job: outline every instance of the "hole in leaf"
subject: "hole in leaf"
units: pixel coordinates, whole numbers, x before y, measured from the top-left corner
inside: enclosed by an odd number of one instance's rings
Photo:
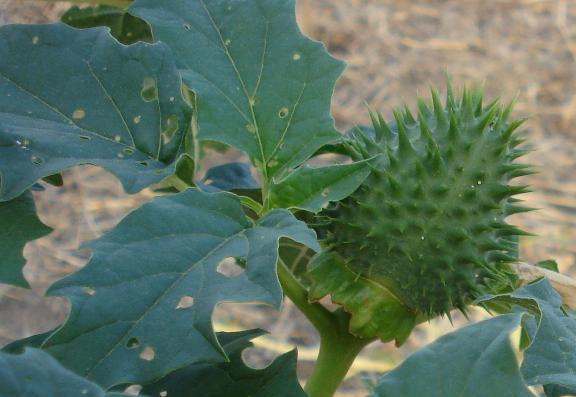
[[[289,111],[287,107],[282,107],[279,111],[278,113],[278,117],[283,118],[284,118],[288,115]]]
[[[139,356],[139,358],[144,359],[142,360],[150,361],[154,359],[155,357],[155,350],[150,346],[146,346],[142,351]]]
[[[244,269],[238,265],[236,259],[233,257],[229,257],[224,259],[217,265],[216,270],[219,273],[227,277],[236,277],[243,273]]]
[[[194,303],[194,298],[191,296],[182,296],[179,301],[176,307],[176,309],[184,309],[192,307]]]
[[[136,115],[133,119],[134,124],[139,124],[141,120],[141,116],[139,114],[137,117]]]
[[[142,387],[141,385],[133,384],[135,385],[131,385],[125,388],[123,392],[128,395],[137,396],[139,395],[142,389]]]
[[[241,357],[245,364],[249,367],[255,369],[263,369],[269,366],[272,362],[274,358],[272,354],[268,351],[254,347],[250,347],[242,351]]]
[[[321,193],[321,194],[323,197],[327,197],[330,191],[330,190],[331,189],[328,188],[324,189]]]
[[[149,102],[158,99],[158,96],[157,83],[155,79],[151,77],[146,77],[143,81],[142,85],[141,96],[145,101]]]
[[[146,161],[139,161],[138,163],[144,166],[148,166],[150,164]]]
[[[247,131],[251,133],[251,134],[255,134],[256,132],[256,128],[253,123],[249,123],[245,126],[247,130]]]
[[[184,23],[186,24],[183,24],[184,29],[187,30],[191,30],[191,25]]]
[[[132,155],[134,153],[134,149],[129,147],[127,147],[122,149],[122,152],[127,155]]]
[[[80,135],[79,138],[83,140],[91,140],[91,137],[84,135]]]
[[[157,169],[150,171],[151,173],[156,174],[164,174],[165,172],[165,170],[163,169]]]
[[[231,42],[231,41],[230,39],[226,39],[224,43],[226,45],[224,46],[229,46]]]
[[[96,292],[96,290],[94,288],[90,287],[83,287],[83,290],[86,294],[91,296],[95,294]]]
[[[168,396],[168,392],[166,390],[162,390],[164,391],[159,392],[159,396],[162,397],[166,397]]]
[[[114,141],[119,142],[121,142],[121,136],[119,135],[115,135],[114,137]]]
[[[37,45],[39,41],[39,37],[38,36],[34,36],[32,39],[32,44],[36,45],[36,43]]]
[[[72,118],[78,120],[82,119],[86,116],[86,112],[82,109],[76,109],[72,114]]]
[[[30,157],[33,164],[38,165],[42,164],[43,163],[43,159],[41,157],[34,155]]]
[[[298,53],[294,53],[292,59],[295,61],[297,61],[301,59],[301,55]]]
[[[140,343],[138,339],[139,338],[133,337],[127,341],[126,346],[127,348],[132,349],[137,347],[141,344]]]
[[[163,144],[167,144],[171,139],[174,135],[175,133],[178,129],[179,124],[178,120],[178,116],[174,114],[171,114],[167,119],[165,125],[165,127],[162,132],[162,136]]]

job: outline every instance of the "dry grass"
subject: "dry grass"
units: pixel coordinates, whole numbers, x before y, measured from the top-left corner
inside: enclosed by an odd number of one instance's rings
[[[413,106],[417,94],[426,96],[429,85],[442,86],[446,70],[457,85],[484,83],[488,97],[502,96],[508,100],[517,95],[516,114],[530,117],[526,132],[530,145],[537,149],[529,158],[539,165],[540,174],[525,178],[524,182],[532,184],[535,192],[525,195],[529,205],[542,208],[536,212],[515,217],[514,222],[539,236],[523,239],[522,256],[528,262],[555,257],[564,272],[573,273],[576,257],[576,2],[564,0],[298,0],[299,21],[307,34],[326,43],[331,52],[347,61],[348,67],[337,86],[333,109],[339,127],[344,130],[356,123],[367,123],[366,104],[389,115],[393,107],[406,103]],[[109,174],[94,168],[82,167],[65,173],[66,186],[62,189],[51,188],[36,196],[42,220],[56,229],[50,236],[28,245],[26,252],[29,263],[24,272],[34,288],[30,291],[0,286],[0,311],[3,320],[0,329],[0,343],[49,329],[63,320],[66,304],[57,298],[42,298],[42,293],[48,284],[83,265],[89,253],[78,249],[80,242],[97,237],[117,222],[119,218],[151,196],[149,192],[127,197]],[[281,314],[267,308],[244,305],[232,305],[219,308],[216,315],[219,329],[235,329],[259,326],[272,330],[272,334],[257,343],[263,349],[257,357],[268,359],[296,343],[301,346],[301,375],[306,375],[314,358],[316,338],[310,327],[289,302]],[[365,395],[365,383],[397,361],[413,348],[440,335],[452,327],[446,320],[436,320],[417,330],[404,348],[398,350],[389,345],[376,344],[367,349],[340,393],[340,397]],[[56,17],[66,8],[65,4],[38,5],[20,0],[0,0],[0,23],[45,21]]]

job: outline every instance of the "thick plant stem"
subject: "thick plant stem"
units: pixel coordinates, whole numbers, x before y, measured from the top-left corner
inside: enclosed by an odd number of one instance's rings
[[[285,294],[289,297],[320,333],[321,341],[319,355],[312,373],[307,382],[305,390],[310,397],[332,397],[349,370],[359,352],[374,339],[361,339],[350,334],[348,330],[349,316],[342,311],[332,312],[319,303],[309,301],[307,291],[290,271],[281,259],[278,265],[278,274]]]
[[[358,354],[372,339],[361,339],[353,336],[340,330],[334,330],[337,332],[329,333],[321,333],[321,342],[319,354],[313,370],[305,386],[305,390],[310,397],[332,397],[348,372]]]

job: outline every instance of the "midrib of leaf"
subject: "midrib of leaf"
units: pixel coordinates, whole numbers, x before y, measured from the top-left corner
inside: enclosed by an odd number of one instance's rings
[[[266,185],[269,178],[267,170],[267,160],[265,156],[259,126],[257,122],[252,103],[253,99],[249,94],[247,88],[234,60],[229,52],[224,39],[220,30],[216,24],[204,0],[200,0],[200,2],[207,15],[214,30],[218,35],[221,44],[225,54],[230,63],[241,86],[251,113],[252,122],[254,126],[262,164],[262,171],[265,183]],[[264,48],[262,57],[260,73],[256,87],[255,93],[258,88],[263,67],[267,45],[267,41],[269,21],[266,21],[266,28],[264,40]]]
[[[84,376],[89,378],[93,371],[117,349],[128,335],[133,332],[135,328],[140,322],[145,317],[159,304],[165,296],[181,283],[184,278],[194,269],[195,269],[214,253],[234,239],[238,237],[244,233],[245,229],[242,229],[241,231],[226,238],[219,244],[197,261],[184,272],[182,272],[180,277],[175,280],[145,311],[145,312],[132,322],[133,324],[118,340],[118,341],[114,346],[110,348],[106,354],[87,371],[86,371]],[[199,295],[201,295],[201,290],[200,288]],[[204,283],[201,284],[203,287]]]
[[[483,358],[491,349],[497,342],[501,343],[502,341],[499,339],[502,333],[499,333],[498,337],[493,339],[481,352],[477,359],[475,361],[470,370],[466,376],[463,383],[463,389],[459,392],[458,397],[466,397],[470,395],[465,393],[469,380],[472,376],[472,375],[476,370],[476,368]]]
[[[113,106],[116,112],[120,117],[125,128],[131,139],[133,147],[135,147],[135,141],[134,136],[127,123],[124,115],[120,110],[117,105],[100,79],[95,73],[91,65],[89,60],[84,60],[90,73],[96,81],[102,90],[104,94]]]
[[[301,90],[296,102],[292,108],[287,124],[281,135],[281,136],[274,148],[269,158],[272,159],[279,149],[283,143],[287,132],[291,125],[293,117],[296,112],[296,110],[300,104],[301,99],[304,93],[307,86],[306,82],[304,82]]]

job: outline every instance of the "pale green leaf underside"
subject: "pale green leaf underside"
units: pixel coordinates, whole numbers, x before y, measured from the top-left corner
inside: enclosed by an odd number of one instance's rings
[[[341,200],[355,191],[362,183],[370,173],[369,161],[355,162],[357,163],[332,165],[317,167],[301,166],[281,181],[273,184],[270,189],[270,196],[271,206],[285,208],[297,208],[313,212],[320,212],[329,202]]]
[[[28,349],[22,354],[16,355],[0,352],[0,397],[97,397],[128,396],[120,393],[107,393],[97,385],[75,374],[61,366],[57,361],[48,354],[40,350],[34,349]]]
[[[199,138],[220,141],[246,151],[256,166],[264,170],[264,175],[270,177],[302,163],[324,144],[338,138],[330,112],[330,102],[335,81],[343,69],[343,63],[331,57],[320,43],[311,40],[302,34],[296,24],[294,0],[173,0],[168,3],[155,0],[137,0],[130,8],[130,12],[145,20],[151,25],[154,38],[168,44],[175,53],[184,81],[197,95]]]
[[[89,244],[94,256],[82,270],[55,284],[49,292],[67,296],[72,302],[71,314],[65,326],[43,345],[66,366],[106,387],[127,383],[146,383],[176,369],[198,361],[219,362],[225,359],[212,330],[211,317],[215,305],[224,302],[264,302],[279,306],[283,297],[276,273],[278,239],[285,236],[319,250],[313,231],[286,210],[274,210],[253,225],[245,215],[237,197],[228,193],[205,193],[192,188],[178,194],[157,198],[131,213],[115,228],[105,236]],[[216,271],[220,262],[229,257],[246,258],[246,270],[236,277],[228,277]],[[142,354],[153,352],[152,359],[141,358]]]
[[[171,52],[166,45],[140,43],[130,46],[123,46],[114,39],[106,28],[79,30],[58,23],[50,25],[10,25],[0,28],[0,173],[1,177],[0,200],[15,198],[40,178],[54,174],[70,166],[87,163],[102,166],[117,176],[127,192],[135,192],[170,175],[174,168],[173,164],[179,153],[183,136],[188,129],[191,112],[181,96],[181,81],[172,59]]]
[[[151,396],[157,396],[164,391],[169,397],[188,397],[193,396],[216,397],[307,397],[298,382],[296,371],[297,356],[295,350],[281,355],[277,358],[266,368],[259,370],[247,367],[242,358],[242,351],[251,346],[250,340],[262,334],[263,332],[256,330],[217,335],[218,339],[230,359],[229,363],[206,364],[202,363],[194,364],[174,372],[150,385],[143,388],[142,392]]]
[[[440,338],[409,356],[400,366],[384,375],[373,392],[372,397],[519,397],[534,397],[525,384],[520,373],[516,356],[510,340],[511,333],[520,326],[521,314],[506,314],[468,326]]]
[[[25,259],[22,253],[24,247],[27,242],[41,237],[48,234],[52,229],[42,223],[39,219],[36,213],[36,209],[33,198],[30,192],[27,192],[12,200],[0,203],[0,283],[6,283],[23,287],[28,287],[28,284],[22,275],[22,268],[25,263]]]

